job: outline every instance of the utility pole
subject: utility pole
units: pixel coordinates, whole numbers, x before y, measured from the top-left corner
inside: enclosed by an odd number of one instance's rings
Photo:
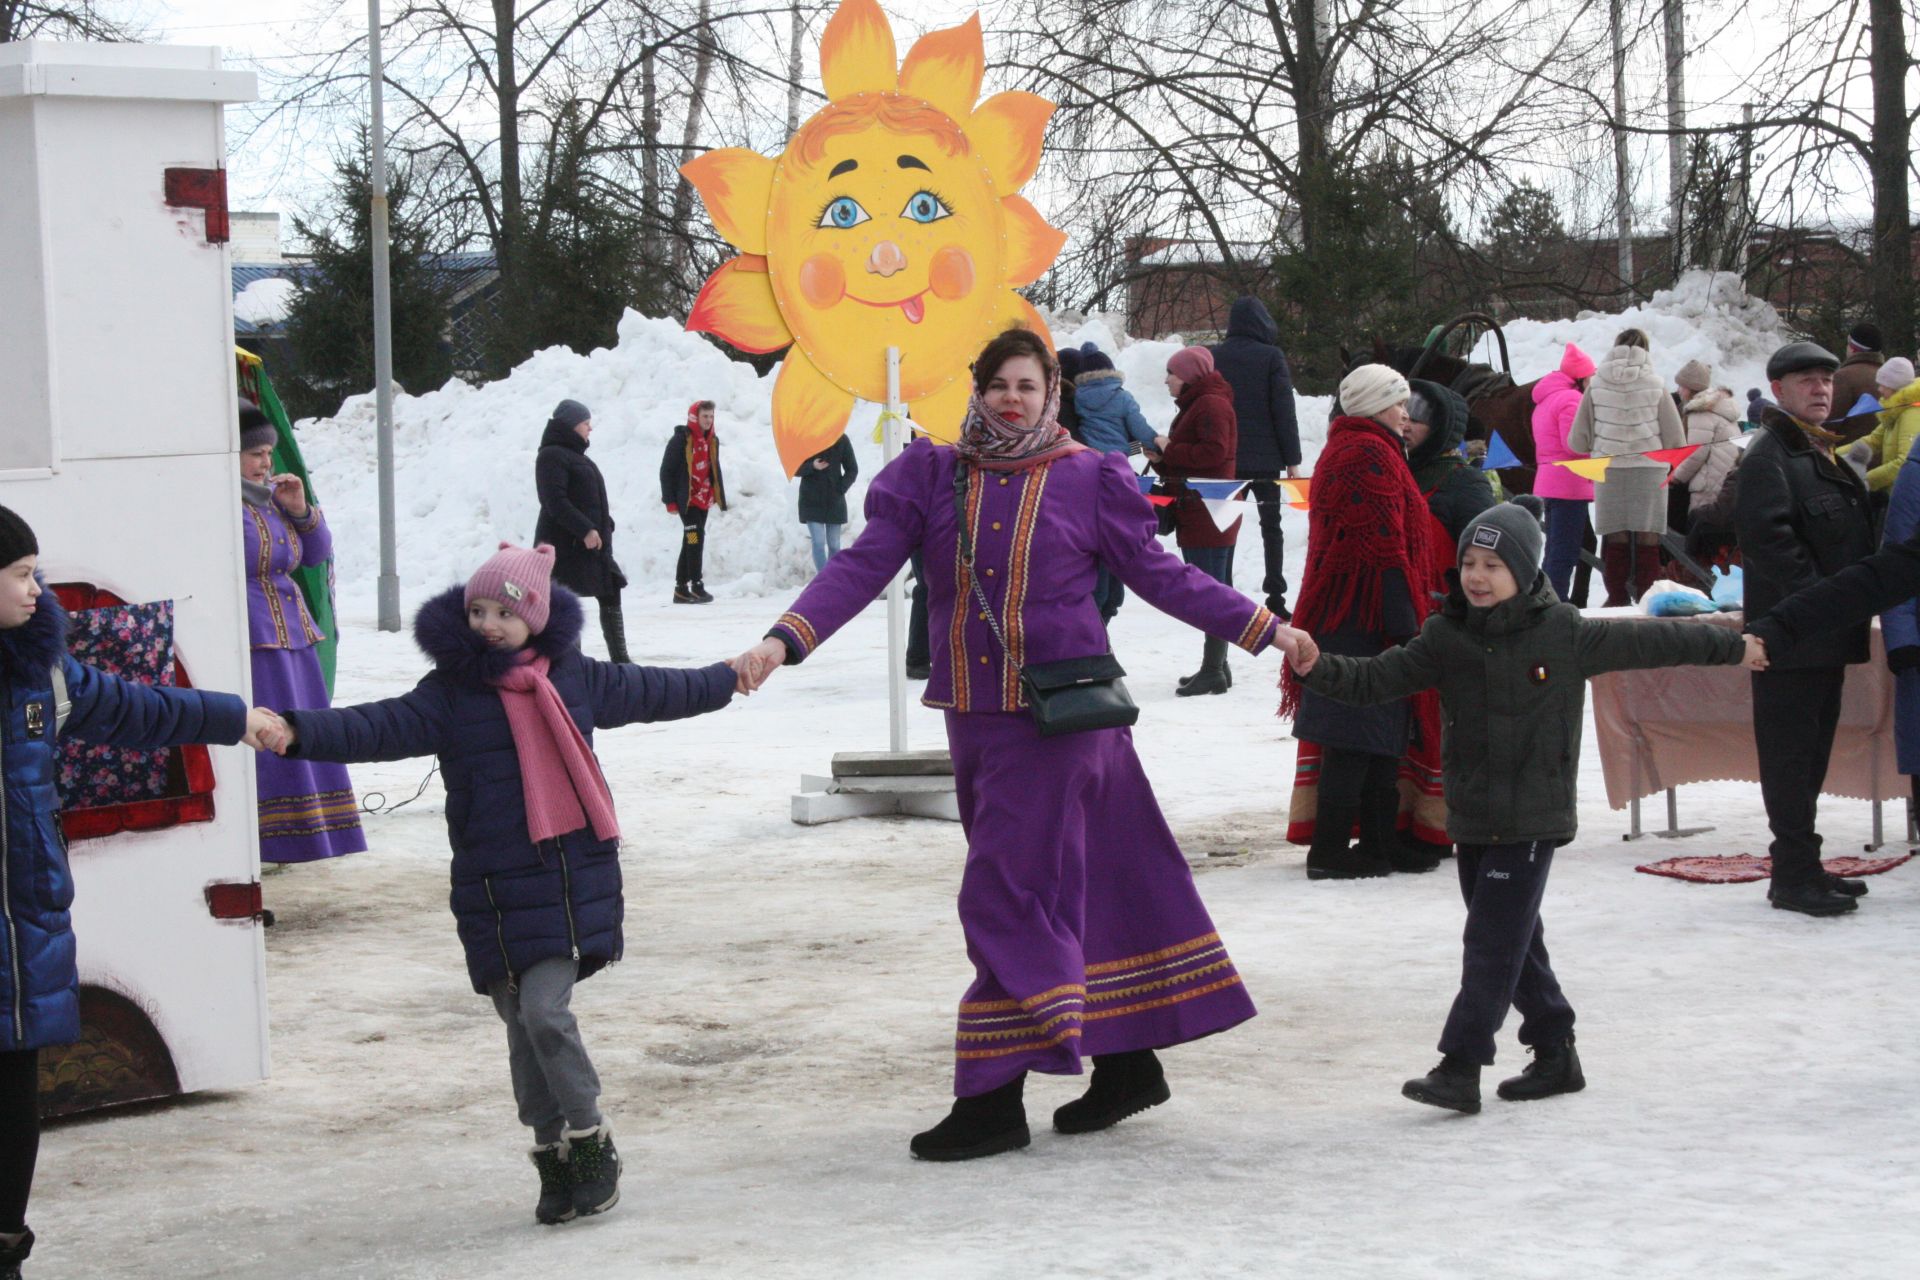
[[[805,22],[800,4],[794,2],[791,6],[791,25],[788,70],[789,83],[787,121],[787,134],[789,138],[799,129],[802,95],[801,78],[803,70],[802,43],[805,33]]]
[[[1675,278],[1691,265],[1686,244],[1685,201],[1687,166],[1686,112],[1684,86],[1684,68],[1685,58],[1683,0],[1663,0],[1664,13],[1668,134],[1670,230],[1673,274]]]
[[[1743,106],[1743,123],[1740,166],[1740,216],[1737,266],[1744,289],[1749,265],[1749,256],[1755,225],[1751,187],[1753,138],[1754,105],[1750,103]]]
[[[1627,302],[1632,302],[1635,293],[1631,211],[1629,187],[1629,157],[1626,131],[1625,52],[1623,21],[1624,0],[1610,0],[1610,18],[1613,62],[1614,136],[1616,175],[1615,211],[1618,240],[1618,271]]]
[[[378,517],[381,568],[377,584],[378,628],[383,631],[398,632],[401,626],[396,543],[392,403],[388,199],[384,153],[383,68],[380,35],[380,0],[369,0],[370,162],[373,308],[377,430]]]

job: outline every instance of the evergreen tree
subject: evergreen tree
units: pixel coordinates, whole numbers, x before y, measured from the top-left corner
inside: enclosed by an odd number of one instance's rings
[[[336,176],[324,219],[293,217],[294,230],[310,249],[312,269],[288,310],[287,328],[294,366],[277,384],[294,417],[336,413],[343,398],[374,389],[370,159],[364,138],[359,153],[336,160]],[[388,176],[391,341],[394,379],[414,394],[438,388],[452,375],[452,361],[446,335],[448,316],[427,232],[409,220],[410,174],[398,166]]]
[[[1487,225],[1488,249],[1494,263],[1501,271],[1514,272],[1536,271],[1548,266],[1547,255],[1567,239],[1556,201],[1551,193],[1524,179],[1504,196],[1489,217]]]
[[[1420,344],[1433,326],[1472,306],[1471,291],[1458,268],[1457,245],[1442,195],[1421,185],[1404,162],[1390,155],[1370,169],[1325,170],[1314,180],[1326,184],[1317,201],[1321,213],[1316,251],[1290,250],[1276,256],[1269,305],[1280,331],[1280,342],[1304,387],[1330,391],[1344,372],[1338,352],[1341,345],[1368,351],[1376,335],[1392,346]]]

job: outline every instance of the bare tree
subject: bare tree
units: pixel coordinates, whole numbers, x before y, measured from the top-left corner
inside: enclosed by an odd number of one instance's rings
[[[142,39],[145,31],[137,21],[109,16],[109,11],[117,7],[94,0],[0,0],[0,43],[33,39],[55,39],[124,42]]]

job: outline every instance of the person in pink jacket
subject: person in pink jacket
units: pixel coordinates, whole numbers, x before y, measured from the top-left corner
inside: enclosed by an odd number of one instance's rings
[[[1567,344],[1559,368],[1538,381],[1531,392],[1535,405],[1531,421],[1538,466],[1533,492],[1543,500],[1546,511],[1546,547],[1543,567],[1559,599],[1569,601],[1572,577],[1588,525],[1589,508],[1594,496],[1593,483],[1568,469],[1547,464],[1589,456],[1571,451],[1566,441],[1589,379],[1597,369],[1593,360],[1572,343]]]

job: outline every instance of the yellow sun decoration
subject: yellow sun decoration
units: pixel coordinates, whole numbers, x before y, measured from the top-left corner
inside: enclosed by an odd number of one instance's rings
[[[821,77],[829,102],[796,131],[778,160],[739,147],[710,151],[681,169],[700,192],[718,233],[740,252],[709,277],[686,322],[689,330],[712,333],[741,350],[763,353],[790,347],[776,384],[773,409],[775,441],[788,475],[843,433],[856,398],[881,402],[886,394],[885,348],[901,351],[901,395],[917,426],[939,440],[953,440],[966,414],[969,360],[992,334],[1012,324],[1025,324],[1051,342],[1044,321],[1015,290],[1036,280],[1052,262],[1067,239],[1017,193],[1036,170],[1053,104],[1026,92],[1003,92],[976,104],[986,64],[979,17],[920,38],[897,69],[893,33],[876,0],[843,0],[821,37]]]

